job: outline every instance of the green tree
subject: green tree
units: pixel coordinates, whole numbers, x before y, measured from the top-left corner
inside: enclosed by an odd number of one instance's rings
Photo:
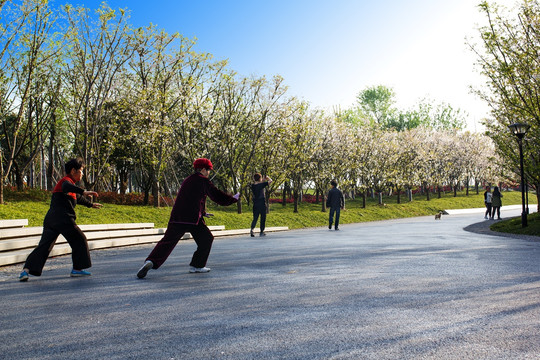
[[[285,169],[287,176],[291,181],[294,204],[293,212],[298,212],[298,206],[303,190],[305,184],[311,179],[310,172],[312,154],[319,150],[321,143],[317,141],[317,137],[319,128],[313,119],[317,117],[318,113],[309,109],[306,103],[300,103],[298,108],[293,117],[287,124],[285,135],[281,140],[281,145],[285,155],[288,160]]]
[[[290,165],[289,152],[286,147],[293,134],[290,133],[290,123],[300,114],[304,111],[304,104],[300,103],[295,97],[285,99],[285,101],[279,103],[279,107],[269,114],[272,118],[271,122],[272,126],[268,126],[256,149],[255,160],[252,165],[251,170],[253,173],[258,172],[264,175],[269,175],[274,181],[269,185],[267,195],[267,202],[270,197],[279,187],[283,187],[282,192],[283,206],[286,206],[286,198],[290,183],[290,174],[287,170]]]
[[[358,105],[364,115],[365,113],[372,123],[385,127],[392,122],[396,115],[397,111],[395,107],[395,93],[393,89],[382,85],[369,87],[363,90],[358,94],[357,99]]]
[[[49,7],[48,1],[36,0],[29,0],[7,10],[8,19],[15,22],[0,28],[0,35],[3,41],[0,50],[0,119],[2,126],[3,144],[0,148],[0,184],[4,184],[11,170],[15,168],[18,188],[22,188],[22,174],[32,161],[41,145],[40,139],[45,129],[45,123],[49,117],[40,112],[44,111],[42,94],[48,83],[46,67],[48,63],[53,62],[58,55],[59,47],[55,40],[55,36],[52,30],[55,26],[57,15]],[[3,203],[3,190],[0,190],[0,203]],[[3,157],[6,161],[4,169]]]
[[[114,150],[114,142],[119,130],[114,123],[110,122],[111,117],[105,114],[106,105],[118,101],[116,90],[119,85],[120,76],[125,69],[125,64],[131,57],[134,50],[130,43],[128,16],[124,10],[114,10],[103,2],[93,15],[91,9],[66,5],[65,9],[68,25],[66,40],[69,44],[64,65],[63,109],[71,132],[74,138],[73,148],[75,153],[83,158],[86,164],[83,180],[87,188],[91,189],[102,184],[101,177],[109,173],[109,158]]]
[[[527,178],[536,191],[539,201],[540,175],[540,68],[538,52],[540,45],[540,2],[532,0],[522,0],[514,13],[502,7],[483,1],[479,5],[480,10],[485,16],[488,24],[479,28],[481,45],[470,44],[477,57],[477,67],[486,80],[486,87],[476,91],[490,105],[492,118],[485,121],[488,136],[492,138],[500,155],[501,165],[507,170],[507,174],[513,174],[515,179],[519,173],[519,152],[515,137],[508,131],[508,125],[515,122],[527,122],[531,127],[524,142],[524,166]]]
[[[269,127],[275,126],[276,117],[269,114],[277,113],[281,102],[286,93],[286,88],[283,84],[283,78],[277,75],[269,82],[265,77],[252,79],[244,78],[237,82],[230,78],[227,87],[222,88],[221,94],[220,115],[218,121],[220,131],[219,138],[222,145],[224,157],[223,162],[232,181],[231,186],[234,193],[238,192],[242,194],[251,180],[251,176],[254,171],[255,159],[259,145]],[[241,202],[238,201],[238,213],[242,213]]]
[[[219,165],[223,163],[224,153],[219,138],[220,128],[218,124],[219,112],[219,106],[222,90],[231,75],[231,71],[227,67],[227,61],[213,61],[211,53],[196,53],[192,51],[190,55],[190,61],[184,64],[182,71],[178,73],[175,79],[179,102],[178,107],[178,115],[174,120],[173,132],[174,140],[179,144],[178,153],[174,160],[177,164],[174,168],[174,175],[180,179],[187,177],[192,171],[191,165],[194,159],[201,157],[209,158],[217,165],[213,174],[219,178],[226,178],[226,171]]]
[[[181,144],[175,141],[174,130],[178,122],[178,118],[182,116],[182,104],[186,103],[183,92],[185,83],[177,79],[190,76],[184,72],[193,58],[193,51],[194,41],[183,37],[177,33],[170,35],[163,31],[157,31],[154,26],[136,30],[134,44],[136,51],[130,65],[131,88],[124,106],[133,112],[133,124],[132,130],[138,134],[132,137],[137,145],[140,164],[145,170],[152,187],[154,206],[159,207],[161,182],[164,178],[163,172],[170,160],[178,155],[179,148]]]

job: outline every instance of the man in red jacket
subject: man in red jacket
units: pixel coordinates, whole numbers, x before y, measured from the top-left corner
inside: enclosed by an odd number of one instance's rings
[[[62,234],[72,249],[72,256],[73,268],[70,274],[71,277],[82,277],[92,275],[86,269],[92,266],[86,237],[75,222],[76,218],[75,207],[77,203],[90,208],[102,208],[101,204],[90,201],[84,196],[98,196],[96,191],[87,191],[75,185],[82,178],[84,165],[80,158],[69,160],[65,165],[66,176],[59,181],[53,190],[50,207],[44,219],[42,236],[38,245],[28,256],[23,269],[19,277],[19,281],[27,281],[30,275],[40,276],[46,261],[59,235]]]
[[[231,196],[216,188],[208,177],[213,167],[211,161],[205,158],[199,158],[194,161],[193,165],[195,172],[184,180],[177,195],[164,236],[156,245],[137,274],[137,278],[144,278],[151,268],[158,269],[166,260],[171,253],[182,236],[187,232],[191,234],[197,245],[197,249],[194,253],[190,265],[189,273],[203,273],[211,271],[206,266],[207,260],[209,256],[214,237],[206,225],[203,217],[212,215],[205,212],[206,196],[220,205],[226,206],[238,202],[239,194]]]

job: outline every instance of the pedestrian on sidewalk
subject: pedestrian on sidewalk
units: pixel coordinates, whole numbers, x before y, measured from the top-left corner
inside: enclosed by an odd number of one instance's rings
[[[339,230],[339,226],[340,210],[344,208],[345,203],[344,202],[344,197],[342,192],[337,187],[337,183],[335,179],[330,182],[332,188],[329,190],[326,202],[326,205],[329,209],[329,229],[331,229],[334,222],[334,213],[335,215],[335,230]]]
[[[205,273],[211,271],[206,266],[214,238],[204,221],[204,217],[213,216],[206,212],[206,200],[207,196],[219,205],[227,206],[237,202],[239,198],[239,193],[232,196],[216,188],[209,178],[210,171],[214,169],[210,159],[200,158],[193,162],[194,173],[185,179],[181,185],[171,212],[170,219],[164,236],[156,245],[137,274],[137,278],[144,278],[150,269],[158,269],[166,260],[171,253],[182,236],[187,232],[191,234],[197,245],[190,264],[189,273]]]
[[[484,219],[491,219],[492,217],[492,194],[490,190],[490,186],[486,186],[486,190],[484,193],[484,200],[486,208]]]
[[[253,175],[254,182],[251,186],[252,193],[253,197],[253,219],[251,225],[250,236],[254,238],[254,230],[258,220],[260,215],[260,236],[265,236],[265,226],[267,209],[266,202],[266,187],[273,182],[270,177],[266,176],[263,177],[259,172]]]
[[[495,186],[493,191],[492,198],[492,214],[491,219],[494,219],[495,215],[496,212],[497,214],[497,220],[501,220],[500,213],[500,209],[502,205],[502,199],[501,199],[503,196],[499,190],[500,189],[496,186]]]
[[[91,268],[91,261],[86,237],[79,227],[75,223],[76,218],[75,207],[78,203],[90,208],[100,209],[102,205],[88,200],[85,196],[98,196],[98,192],[85,190],[76,185],[82,178],[84,166],[82,159],[78,158],[69,160],[65,165],[66,175],[58,182],[53,190],[49,209],[44,219],[42,236],[38,245],[29,255],[19,276],[19,281],[27,281],[30,275],[41,276],[44,265],[59,235],[62,234],[72,249],[72,256],[73,268],[70,274],[71,277],[80,277],[92,275],[84,269]]]

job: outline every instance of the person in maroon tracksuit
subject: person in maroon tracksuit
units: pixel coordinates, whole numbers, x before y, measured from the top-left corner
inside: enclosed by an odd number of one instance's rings
[[[164,236],[156,245],[137,274],[137,278],[144,278],[150,269],[158,269],[166,260],[171,253],[182,236],[187,232],[191,234],[197,245],[190,264],[189,273],[203,273],[211,271],[206,265],[214,238],[204,221],[204,217],[212,216],[205,211],[206,200],[207,196],[219,205],[227,206],[237,202],[240,194],[232,196],[216,188],[208,177],[213,166],[210,160],[205,158],[199,158],[194,161],[193,165],[195,172],[184,180],[177,195]]]
[[[59,235],[62,234],[72,249],[72,257],[73,267],[70,276],[74,277],[89,276],[90,272],[83,270],[92,266],[86,237],[79,227],[75,223],[76,218],[75,209],[76,203],[92,208],[102,208],[101,204],[90,201],[84,196],[99,196],[96,191],[87,191],[75,185],[82,178],[84,165],[81,159],[72,159],[65,164],[66,175],[58,182],[53,190],[50,207],[44,219],[42,236],[38,245],[27,257],[23,270],[19,277],[19,281],[27,281],[30,275],[40,276],[46,261]]]

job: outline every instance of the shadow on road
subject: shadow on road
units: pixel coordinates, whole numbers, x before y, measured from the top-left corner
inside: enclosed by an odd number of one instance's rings
[[[489,228],[495,222],[491,220],[483,220],[483,221],[476,223],[470,225],[464,228],[464,230],[469,232],[486,235],[498,236],[524,240],[529,241],[540,242],[540,237],[538,236],[526,235],[506,233],[494,231]]]

